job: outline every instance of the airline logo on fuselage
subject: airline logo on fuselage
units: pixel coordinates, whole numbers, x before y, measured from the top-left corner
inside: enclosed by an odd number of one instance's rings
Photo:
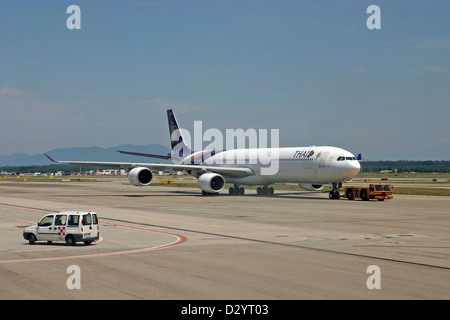
[[[294,154],[293,158],[309,158],[314,155],[314,151],[312,150],[308,150],[304,151],[296,151]]]

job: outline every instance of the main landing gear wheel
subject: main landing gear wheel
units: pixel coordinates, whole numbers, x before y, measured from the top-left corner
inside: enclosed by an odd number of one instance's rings
[[[257,194],[260,195],[273,195],[274,193],[274,189],[273,187],[269,187],[266,185],[267,186],[259,187],[257,189]]]
[[[235,184],[234,187],[230,187],[229,190],[229,195],[244,195],[245,193],[245,189],[242,187],[238,187],[240,186]]]

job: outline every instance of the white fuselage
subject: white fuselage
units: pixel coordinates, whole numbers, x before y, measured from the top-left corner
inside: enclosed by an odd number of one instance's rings
[[[309,147],[273,148],[263,149],[236,149],[225,151],[215,154],[202,162],[202,164],[211,166],[242,167],[250,168],[255,174],[242,178],[238,178],[231,176],[226,177],[227,182],[246,185],[267,185],[275,183],[300,183],[323,184],[346,181],[350,180],[360,172],[360,165],[353,154],[341,148],[325,146],[321,147],[311,146]],[[191,156],[185,158],[182,162],[187,163],[191,161]]]

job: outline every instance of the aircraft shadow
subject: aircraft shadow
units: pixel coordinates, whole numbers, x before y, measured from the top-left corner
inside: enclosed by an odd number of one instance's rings
[[[310,195],[310,192],[290,192],[276,193],[272,195],[267,195],[247,194],[241,195],[217,194],[205,196],[198,191],[178,191],[174,190],[172,191],[158,191],[147,194],[143,194],[117,195],[115,196],[124,197],[136,198],[147,197],[168,197],[177,196],[202,197],[232,197],[238,199],[244,197],[251,197],[256,199],[267,198],[299,199],[316,200],[318,201],[329,200],[328,195],[324,193],[324,197],[314,197]]]

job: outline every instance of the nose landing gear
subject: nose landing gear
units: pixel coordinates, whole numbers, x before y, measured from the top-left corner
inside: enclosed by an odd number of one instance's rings
[[[342,187],[342,183],[341,182],[339,183],[332,183],[331,185],[333,189],[330,191],[329,195],[329,199],[338,199],[340,198],[340,194],[338,190],[338,189]]]

